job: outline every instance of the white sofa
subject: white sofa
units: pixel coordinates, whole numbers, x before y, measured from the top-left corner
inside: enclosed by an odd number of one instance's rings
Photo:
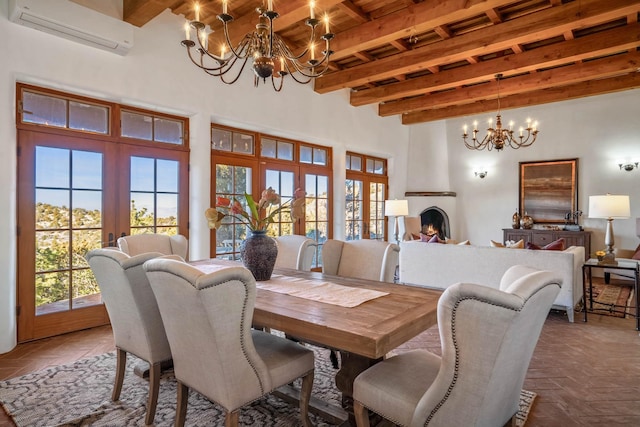
[[[540,269],[560,272],[563,282],[562,287],[554,303],[554,308],[566,310],[569,323],[574,321],[574,306],[582,297],[582,265],[584,261],[584,247],[573,246],[561,251],[516,249],[463,245],[426,243],[417,241],[400,242],[399,267],[399,281],[403,283],[442,289],[459,282],[476,283],[499,289],[500,280],[507,269],[514,265],[524,265]]]

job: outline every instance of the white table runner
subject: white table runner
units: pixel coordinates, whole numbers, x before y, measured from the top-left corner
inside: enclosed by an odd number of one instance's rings
[[[350,308],[355,307],[365,302],[389,294],[385,292],[346,286],[320,280],[313,280],[273,274],[270,280],[256,282],[257,288],[274,292],[334,305]],[[193,265],[204,273],[207,274],[229,268],[242,266],[236,263],[229,263],[225,265],[215,264],[199,264]]]

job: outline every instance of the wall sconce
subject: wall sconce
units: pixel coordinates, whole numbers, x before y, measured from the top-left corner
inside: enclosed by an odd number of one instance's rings
[[[488,172],[486,171],[476,171],[474,175],[480,178],[483,179],[487,176]]]
[[[634,163],[630,163],[622,164],[624,163],[619,163],[619,166],[620,170],[631,171],[635,168],[638,168],[638,163],[640,162],[636,162]]]

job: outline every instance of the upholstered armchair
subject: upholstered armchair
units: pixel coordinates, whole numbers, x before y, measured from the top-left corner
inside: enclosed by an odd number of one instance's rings
[[[364,240],[344,241],[328,239],[323,245],[322,251],[323,263],[323,273],[331,275],[350,277],[393,283],[396,269],[398,265],[400,247],[396,244],[374,240]]]
[[[406,216],[398,218],[399,224],[399,233],[401,237],[401,241],[409,241],[414,240],[414,236],[419,236],[422,230],[421,220],[420,216]]]
[[[310,271],[313,260],[317,247],[317,243],[313,240],[307,237],[299,235],[280,236],[275,238],[278,248],[278,253],[276,261],[275,268],[287,268],[305,271]]]
[[[136,255],[148,252],[159,252],[165,255],[178,255],[186,260],[188,253],[188,240],[182,235],[175,235],[171,236],[162,234],[152,234],[140,234],[125,236],[118,238],[117,243],[120,250],[130,255]]]
[[[149,391],[145,421],[147,425],[152,424],[154,420],[159,389],[162,364],[171,362],[171,352],[155,297],[147,279],[143,266],[144,262],[163,255],[157,252],[150,252],[131,257],[125,253],[114,249],[105,248],[90,251],[87,255],[87,259],[98,284],[110,318],[117,353],[116,372],[112,396],[112,400],[118,400],[121,392],[125,373],[127,353],[131,353],[149,363]]]
[[[502,426],[512,420],[518,409],[519,397],[531,357],[550,308],[561,287],[562,279],[555,273],[518,265],[506,271],[500,284],[500,290],[476,284],[460,283],[451,286],[445,290],[438,303],[438,326],[441,339],[442,357],[424,350],[415,350],[389,358],[376,364],[359,375],[354,382],[354,409],[358,427],[369,426],[367,408],[401,426]]]
[[[188,394],[190,387],[223,407],[226,412],[225,426],[238,426],[240,408],[281,386],[303,377],[300,396],[300,407],[302,424],[309,427],[308,409],[314,374],[314,351],[287,339],[260,331],[252,330],[251,326],[256,296],[256,283],[251,273],[242,267],[233,267],[206,274],[194,267],[176,260],[156,259],[148,261],[144,266],[157,300],[172,351],[175,375],[177,382],[177,410],[175,426],[183,426],[186,418]]]

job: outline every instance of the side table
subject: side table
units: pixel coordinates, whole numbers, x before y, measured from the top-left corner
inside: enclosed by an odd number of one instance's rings
[[[618,264],[602,264],[596,259],[588,259],[583,265],[583,291],[584,313],[584,321],[587,322],[587,282],[589,290],[589,309],[593,311],[592,276],[593,269],[599,269],[618,270],[628,275],[634,279],[635,307],[636,330],[640,330],[640,299],[638,294],[640,287],[640,263],[631,261],[617,260]],[[613,308],[631,308],[634,306],[625,306],[613,305]],[[633,274],[630,276],[629,273]]]

